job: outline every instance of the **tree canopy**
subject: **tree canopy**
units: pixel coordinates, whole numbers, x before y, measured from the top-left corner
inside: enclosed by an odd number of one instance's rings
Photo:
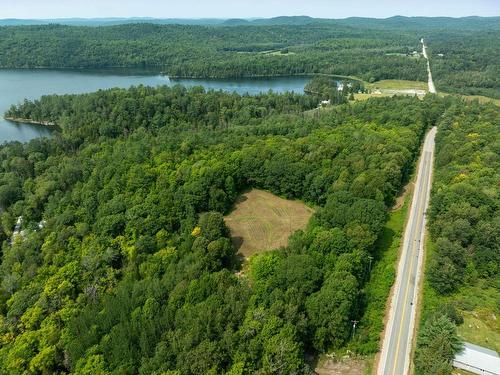
[[[105,373],[225,373],[296,374],[310,372],[304,355],[345,347],[351,338],[351,320],[362,317],[366,303],[363,289],[369,279],[369,259],[396,194],[411,173],[425,132],[447,108],[458,105],[456,99],[429,96],[422,100],[410,97],[384,98],[334,107],[329,111],[306,112],[318,103],[306,96],[266,94],[253,97],[194,89],[137,87],[126,90],[114,89],[83,95],[48,96],[10,109],[9,115],[54,121],[60,128],[51,139],[37,139],[25,144],[10,143],[0,147],[1,225],[3,236],[0,296],[0,370],[6,373],[43,372]],[[307,228],[292,235],[288,246],[253,258],[243,276],[222,215],[230,211],[238,193],[250,187],[262,188],[284,197],[300,199],[319,207]],[[18,216],[22,216],[22,232],[11,244],[8,240]]]

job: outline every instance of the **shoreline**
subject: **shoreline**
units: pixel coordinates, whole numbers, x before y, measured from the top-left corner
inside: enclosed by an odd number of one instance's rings
[[[225,77],[207,76],[203,77],[197,76],[180,76],[170,75],[166,72],[161,71],[159,75],[165,76],[172,80],[192,79],[193,80],[228,80],[251,79],[263,79],[282,78],[293,77],[312,78],[316,76],[325,76],[347,80],[354,81],[365,82],[360,78],[352,76],[347,76],[335,74],[323,73],[311,73],[289,74],[262,75],[246,75],[238,77]]]
[[[4,117],[5,120],[16,123],[37,125],[49,127],[59,127],[56,123],[48,121],[36,120],[23,118],[9,117]]]
[[[312,72],[307,73],[285,74],[272,74],[266,75],[252,74],[248,74],[240,76],[229,76],[225,77],[217,76],[180,75],[172,75],[165,71],[161,70],[161,67],[145,67],[145,68],[125,66],[93,67],[55,67],[45,66],[23,67],[12,67],[0,66],[0,70],[20,70],[24,71],[29,70],[52,71],[50,70],[61,71],[94,72],[106,72],[115,70],[122,71],[125,73],[128,71],[144,73],[156,74],[167,77],[174,80],[186,79],[201,80],[228,80],[270,78],[303,77],[326,76],[348,80],[364,82],[361,78],[353,76],[348,76],[330,73]]]

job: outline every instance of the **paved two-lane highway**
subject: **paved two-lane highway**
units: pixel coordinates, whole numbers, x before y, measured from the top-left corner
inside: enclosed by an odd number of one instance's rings
[[[434,151],[434,140],[436,132],[436,126],[427,133],[420,159],[417,178],[409,217],[405,232],[402,253],[400,260],[395,287],[389,314],[389,318],[382,349],[382,353],[378,369],[378,375],[403,375],[408,374],[417,303],[419,282],[422,268],[425,228],[425,213],[428,206],[431,186]]]
[[[427,52],[425,44],[423,37],[421,40],[422,46],[422,53],[424,57],[427,61],[428,81],[428,89],[430,93],[436,94],[438,92],[437,91],[434,84],[430,67],[430,63]]]

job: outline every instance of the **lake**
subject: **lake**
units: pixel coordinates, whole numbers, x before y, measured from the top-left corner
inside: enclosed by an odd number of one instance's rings
[[[56,94],[73,94],[91,92],[116,87],[126,88],[135,85],[146,85],[150,86],[182,84],[188,87],[200,85],[208,89],[222,90],[240,93],[256,94],[269,91],[280,92],[292,91],[303,94],[303,88],[311,78],[305,77],[286,77],[235,79],[214,80],[192,79],[171,79],[153,72],[113,71],[86,71],[64,70],[0,70],[0,143],[16,140],[24,142],[34,138],[50,135],[51,129],[41,126],[26,124],[16,124],[4,119],[3,114],[11,105],[20,103],[25,99],[36,99],[43,95]]]

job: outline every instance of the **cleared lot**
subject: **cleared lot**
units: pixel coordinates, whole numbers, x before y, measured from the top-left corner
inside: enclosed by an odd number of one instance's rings
[[[253,254],[281,247],[286,245],[290,234],[299,229],[305,228],[314,210],[301,202],[287,200],[276,196],[268,192],[256,189],[252,189],[239,197],[234,209],[225,219],[227,225],[231,231],[232,240],[241,255],[248,257]]]

